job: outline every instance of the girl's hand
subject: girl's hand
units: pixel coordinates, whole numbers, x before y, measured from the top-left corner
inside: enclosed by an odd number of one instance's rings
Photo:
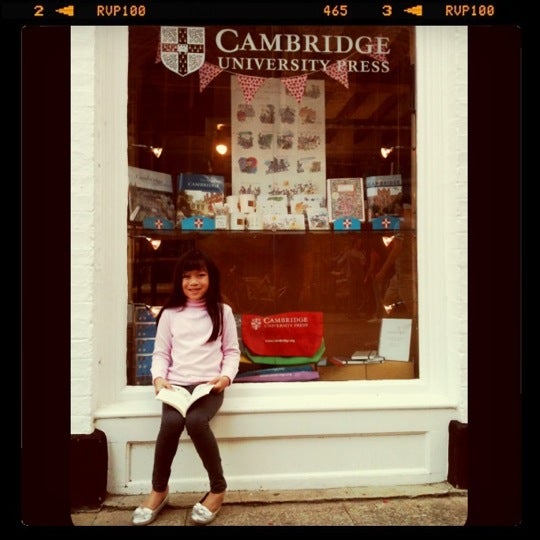
[[[172,389],[172,385],[165,379],[161,377],[157,377],[154,381],[154,387],[156,396],[157,395],[161,389],[166,388]]]
[[[230,380],[228,376],[219,376],[208,382],[211,384],[213,384],[214,388],[213,386],[212,392],[217,393],[219,393],[223,391],[226,387],[230,385]]]

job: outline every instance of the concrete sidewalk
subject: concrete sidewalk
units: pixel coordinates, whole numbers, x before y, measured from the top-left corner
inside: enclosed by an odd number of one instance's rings
[[[207,526],[425,526],[464,526],[467,518],[467,490],[460,490],[447,483],[406,486],[344,488],[315,490],[231,491],[227,493],[225,503],[215,520]],[[131,526],[131,515],[136,506],[142,502],[144,495],[130,496],[109,495],[100,509],[81,509],[72,513],[72,521],[74,526]],[[150,526],[197,526],[190,519],[191,507],[205,494],[201,493],[179,493],[170,495],[169,503]]]

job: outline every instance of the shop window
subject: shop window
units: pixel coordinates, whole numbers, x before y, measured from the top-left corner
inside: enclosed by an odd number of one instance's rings
[[[175,260],[186,250],[197,245],[213,257],[221,268],[223,292],[241,324],[242,314],[268,315],[296,311],[319,311],[323,314],[325,354],[314,368],[320,370],[321,379],[417,378],[419,372],[416,252],[414,27],[327,26],[214,26],[193,28],[138,26],[129,28],[128,117],[128,159],[130,178],[127,209],[129,306],[127,371],[129,385],[151,384],[149,369],[155,327],[152,316],[169,292]],[[356,351],[388,351],[382,364],[341,364]],[[206,182],[204,200],[192,196],[186,181]],[[397,258],[386,268],[383,263],[392,251]],[[262,367],[243,361],[242,370]],[[403,329],[406,334],[404,343],[395,343]],[[195,218],[203,218],[197,229]]]

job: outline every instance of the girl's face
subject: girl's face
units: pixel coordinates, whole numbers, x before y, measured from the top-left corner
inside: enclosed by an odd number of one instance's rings
[[[191,270],[183,273],[182,280],[182,285],[183,291],[186,297],[191,300],[200,300],[204,298],[209,288],[209,277],[208,272],[204,269],[197,270]]]

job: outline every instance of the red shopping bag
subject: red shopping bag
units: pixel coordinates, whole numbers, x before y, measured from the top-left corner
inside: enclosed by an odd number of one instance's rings
[[[320,349],[323,339],[323,312],[300,311],[302,312],[289,312],[267,315],[242,314],[242,340],[244,344],[251,353],[261,356],[294,356],[311,357]]]

